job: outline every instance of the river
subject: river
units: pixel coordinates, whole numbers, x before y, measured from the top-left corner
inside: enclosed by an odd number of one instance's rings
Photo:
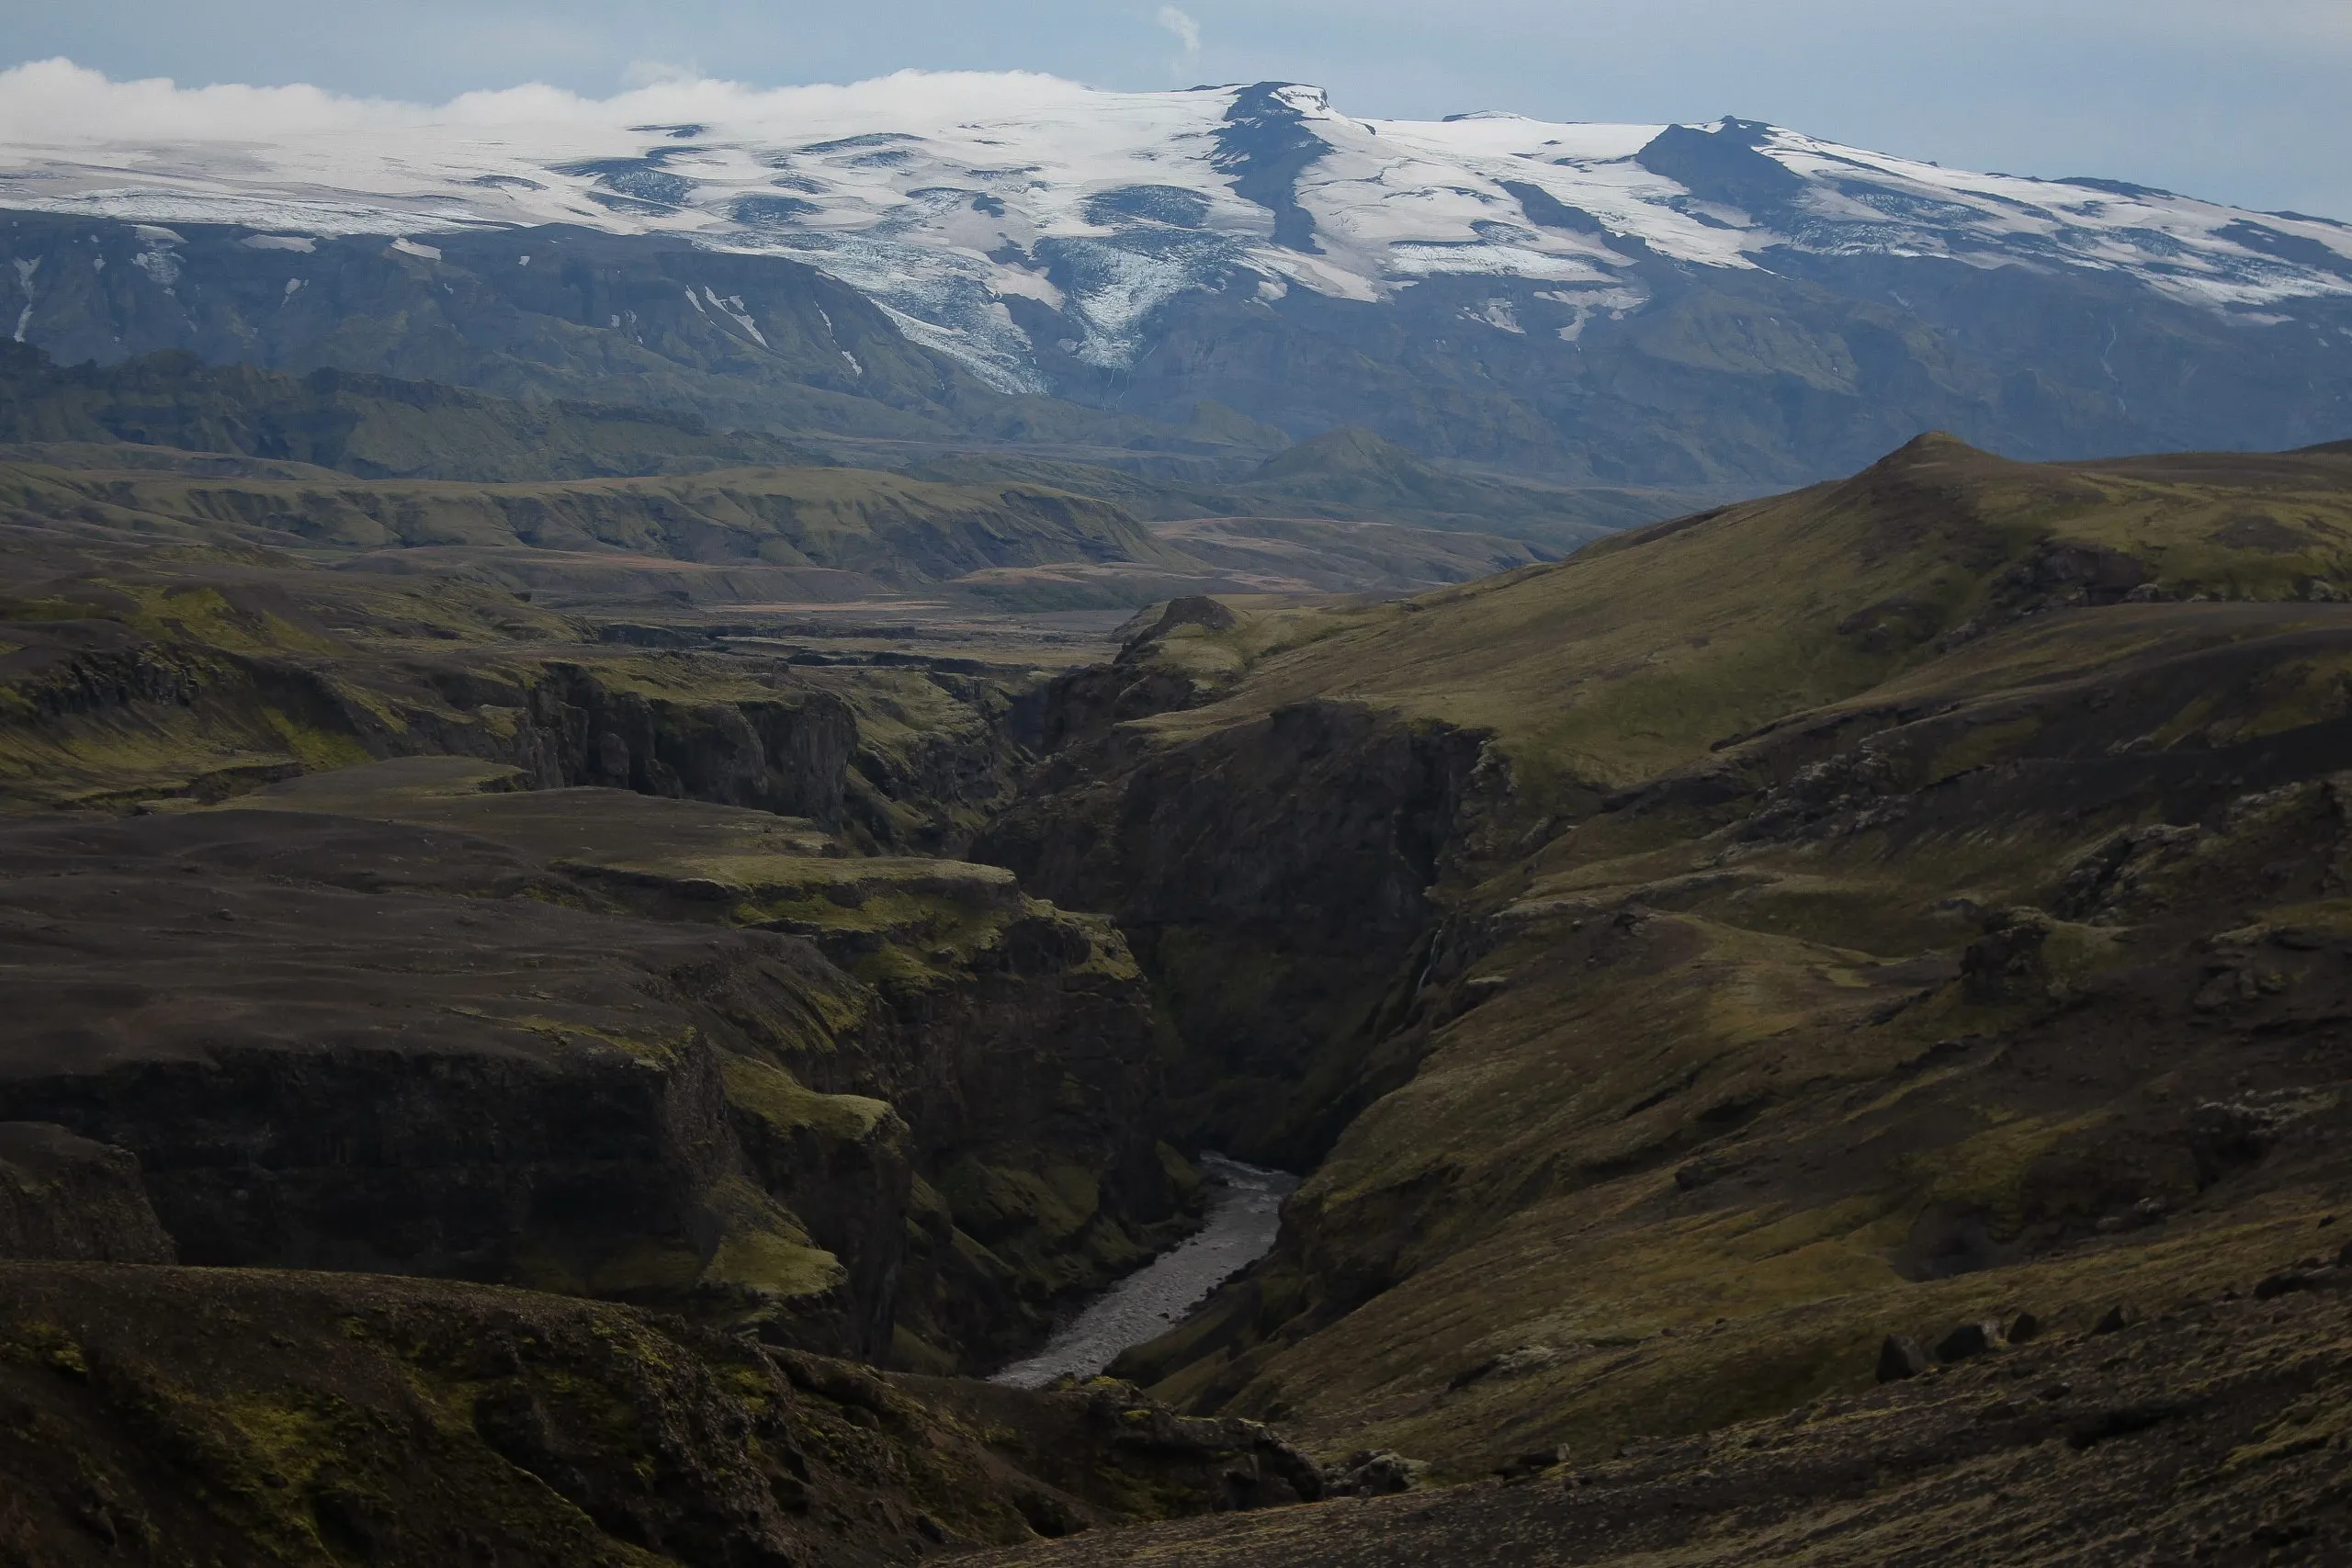
[[[1122,1350],[1166,1333],[1223,1282],[1271,1251],[1279,1230],[1281,1203],[1298,1186],[1298,1179],[1286,1173],[1249,1166],[1216,1154],[1204,1154],[1199,1163],[1211,1192],[1204,1228],[1095,1298],[1075,1319],[1056,1333],[1038,1355],[999,1371],[990,1381],[1023,1388],[1041,1388],[1065,1374],[1084,1378],[1102,1371]]]

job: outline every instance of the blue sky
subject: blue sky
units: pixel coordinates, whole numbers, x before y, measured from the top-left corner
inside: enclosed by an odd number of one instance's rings
[[[1730,112],[1883,151],[2018,174],[2106,175],[2250,206],[2352,218],[2352,0],[0,0],[0,66],[61,55],[119,77],[165,75],[185,84],[307,82],[341,92],[422,100],[535,80],[598,95],[668,73],[693,73],[764,85],[859,79],[905,67],[1044,70],[1102,86],[1133,88],[1276,78],[1325,85],[1341,110],[1367,116],[1430,116],[1489,107],[1570,119],[1702,120]]]

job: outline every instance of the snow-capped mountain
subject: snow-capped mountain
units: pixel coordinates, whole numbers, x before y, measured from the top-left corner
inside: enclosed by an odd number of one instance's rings
[[[1568,317],[1548,330],[1572,342],[1593,317],[1627,315],[1653,296],[1639,263],[1649,256],[1718,270],[1785,267],[1788,257],[1902,257],[2111,275],[2207,310],[2273,318],[2301,299],[2352,295],[2352,226],[2296,215],[2257,214],[2132,186],[1962,173],[1730,118],[1710,126],[1567,124],[1483,113],[1435,122],[1359,119],[1336,110],[1318,88],[1281,85],[1116,94],[1035,75],[903,75],[854,86],[761,92],[684,83],[596,103],[535,89],[466,98],[436,110],[254,93],[204,105],[198,93],[122,117],[119,97],[141,91],[51,64],[0,77],[0,206],[162,223],[234,224],[290,239],[556,223],[684,236],[716,250],[787,255],[812,263],[887,306],[913,340],[951,355],[1003,389],[1050,390],[1035,342],[1008,306],[1035,299],[1075,329],[1056,345],[1078,363],[1116,370],[1147,352],[1153,311],[1185,292],[1247,281],[1270,300],[1295,288],[1337,299],[1374,302],[1435,276],[1532,283]],[[1464,310],[1504,333],[1527,330],[1510,299]]]
[[[769,90],[679,81],[598,101],[533,86],[426,107],[342,99],[316,91],[116,83],[61,62],[0,72],[0,330],[70,360],[186,348],[208,359],[387,373],[525,395],[639,402],[797,434],[1250,453],[1342,425],[1363,425],[1421,454],[1576,482],[1756,490],[1848,471],[1928,427],[2030,459],[2190,446],[2284,447],[2352,434],[2352,225],[2244,209],[2099,179],[2047,180],[1954,171],[1734,118],[1702,126],[1562,124],[1492,113],[1414,122],[1350,118],[1316,88],[1281,84],[1114,94],[1037,75],[905,74],[849,86]]]

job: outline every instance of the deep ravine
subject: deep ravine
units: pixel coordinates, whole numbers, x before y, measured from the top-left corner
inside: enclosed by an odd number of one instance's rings
[[[1101,1372],[1124,1350],[1164,1334],[1223,1283],[1271,1251],[1279,1234],[1281,1204],[1298,1185],[1298,1177],[1209,1153],[1200,1162],[1214,1192],[1202,1230],[1105,1291],[1053,1337],[1038,1354],[995,1372],[992,1382],[1023,1388],[1044,1388],[1066,1374],[1082,1378]]]

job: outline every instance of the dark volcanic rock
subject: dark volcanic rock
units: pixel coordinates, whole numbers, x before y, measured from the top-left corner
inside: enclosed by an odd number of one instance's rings
[[[2018,908],[2000,911],[1985,919],[1984,934],[1965,950],[1962,962],[1962,981],[1968,997],[1982,1003],[1997,1003],[2031,998],[2042,993],[2048,982],[2042,952],[2052,929],[2050,918],[2038,909]]]
[[[1889,1335],[1882,1344],[1876,1368],[1877,1381],[1883,1383],[1917,1376],[1928,1371],[1932,1364],[1926,1351],[1914,1340],[1906,1337]]]
[[[169,1263],[175,1261],[174,1245],[158,1222],[142,1186],[138,1159],[126,1150],[82,1138],[51,1122],[0,1122],[0,1258],[86,1260],[123,1263]]]
[[[1938,1360],[1950,1363],[1985,1354],[2001,1344],[1998,1325],[1988,1322],[1963,1323],[1951,1330],[1938,1342],[1934,1351]]]
[[[1290,705],[1193,742],[1142,749],[1114,728],[1042,766],[1023,802],[984,834],[974,853],[1013,869],[1028,890],[1063,905],[1113,914],[1159,987],[1192,1052],[1171,1082],[1186,1134],[1249,1158],[1295,1166],[1316,1159],[1352,1114],[1390,1082],[1363,1076],[1363,1062],[1329,1059],[1370,1020],[1438,919],[1431,894],[1473,795],[1497,782],[1476,775],[1482,738],[1444,726],[1415,726],[1354,703],[1314,701]],[[1299,1084],[1321,1072],[1358,1080],[1339,1093],[1300,1097]]]
[[[1419,1488],[1428,1467],[1423,1461],[1408,1459],[1391,1450],[1357,1450],[1344,1461],[1330,1468],[1324,1476],[1324,1486],[1331,1495],[1369,1497],[1391,1495]]]
[[[855,721],[846,703],[824,694],[811,694],[797,702],[679,701],[614,689],[582,666],[557,663],[529,693],[528,712],[543,736],[550,766],[544,784],[585,784],[630,789],[642,794],[710,801],[833,821],[842,810],[848,762],[858,740]]]
[[[0,1060],[0,1105],[11,1116],[58,1122],[137,1154],[158,1213],[187,1261],[552,1279],[622,1291],[659,1285],[662,1267],[686,1269],[687,1284],[716,1238],[700,1197],[736,1169],[715,1043],[747,1041],[695,997],[718,994],[786,1016],[833,980],[802,944],[754,932],[724,936],[545,905],[277,884],[223,874],[220,861],[257,840],[288,862],[424,870],[431,859],[464,863],[471,845],[410,829],[307,816],[240,813],[9,833],[0,898],[16,920],[0,984],[16,1023]],[[511,857],[480,856],[486,880],[520,872]]]
[[[2316,1270],[2288,1269],[2267,1276],[2255,1286],[2253,1294],[2256,1301],[2267,1301],[2290,1292],[2320,1289],[2332,1282],[2329,1276]]]

